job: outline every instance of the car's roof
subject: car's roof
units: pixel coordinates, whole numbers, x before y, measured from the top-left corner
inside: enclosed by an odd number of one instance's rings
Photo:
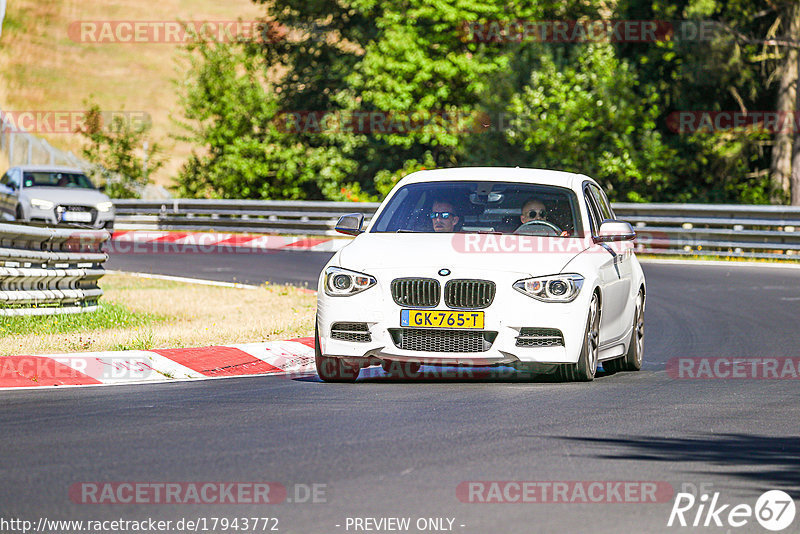
[[[72,167],[49,165],[17,165],[12,167],[23,171],[34,172],[51,172],[74,173],[86,174],[84,170],[76,167]]]
[[[514,167],[460,167],[417,171],[403,178],[397,186],[412,183],[443,181],[506,181],[559,186],[575,189],[579,189],[585,180],[594,181],[585,175],[561,171],[542,169],[534,169]]]

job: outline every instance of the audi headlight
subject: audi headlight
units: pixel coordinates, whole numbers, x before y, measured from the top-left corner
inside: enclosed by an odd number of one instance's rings
[[[43,210],[52,210],[55,205],[53,202],[46,200],[33,198],[29,201],[33,207]]]
[[[517,281],[513,285],[514,289],[526,295],[541,301],[550,302],[569,302],[575,299],[579,293],[584,281],[584,277],[578,274],[572,273],[529,278]]]
[[[325,293],[330,296],[349,296],[363,291],[371,287],[377,283],[376,279],[369,275],[336,267],[329,267],[325,272]]]
[[[113,203],[109,201],[107,202],[102,202],[97,204],[96,207],[99,212],[110,212],[113,207]]]

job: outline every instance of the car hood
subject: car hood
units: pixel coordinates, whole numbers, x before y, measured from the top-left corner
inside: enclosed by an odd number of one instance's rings
[[[56,204],[61,204],[89,206],[94,206],[99,203],[109,201],[109,197],[100,191],[93,189],[89,189],[58,187],[28,187],[23,189],[21,196],[28,199],[35,198],[50,201]]]
[[[379,269],[395,269],[409,268],[416,269],[465,267],[515,273],[533,276],[559,273],[570,260],[587,248],[583,239],[508,235],[483,234],[385,233],[366,233],[360,235],[339,252],[338,266],[359,271],[375,271]]]

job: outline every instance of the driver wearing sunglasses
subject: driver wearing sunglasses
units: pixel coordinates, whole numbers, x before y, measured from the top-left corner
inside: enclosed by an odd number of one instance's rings
[[[531,199],[524,204],[521,211],[520,220],[523,224],[533,221],[542,221],[549,222],[547,216],[549,213],[543,202],[535,199]],[[568,236],[568,231],[562,231],[559,236]]]
[[[546,218],[548,211],[542,202],[534,199],[535,200],[530,200],[523,205],[520,217],[520,221],[524,224],[534,220],[547,220]]]
[[[445,201],[436,201],[433,204],[430,216],[432,222],[433,230],[436,232],[453,232],[460,219],[456,213],[452,204]]]

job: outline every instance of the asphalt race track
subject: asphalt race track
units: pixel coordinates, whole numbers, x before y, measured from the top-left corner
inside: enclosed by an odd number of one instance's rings
[[[782,489],[797,499],[800,494],[800,406],[797,380],[679,379],[665,369],[672,357],[798,357],[798,312],[800,308],[800,269],[644,264],[648,285],[644,371],[601,376],[590,384],[563,384],[542,380],[527,382],[510,373],[500,378],[434,378],[410,381],[393,381],[378,373],[353,385],[324,384],[314,377],[228,379],[155,385],[2,392],[0,455],[2,516],[29,519],[150,519],[276,517],[280,533],[390,532],[356,527],[355,518],[411,518],[410,532],[426,531],[500,534],[526,532],[727,532],[726,528],[667,526],[675,495],[652,502],[582,502],[574,495],[566,502],[471,503],[459,489],[468,481],[538,481],[543,488],[555,482],[640,481],[670,484],[674,492],[702,486],[707,494],[719,492],[719,504],[754,504],[766,490]],[[107,268],[254,283],[266,280],[315,285],[316,275],[330,253],[282,252],[262,255],[145,256],[112,257]],[[278,482],[287,488],[290,501],[279,504],[77,504],[70,499],[69,487],[77,482]],[[418,518],[448,518],[439,529],[417,530]],[[317,503],[303,502],[312,483],[324,494]],[[752,518],[738,532],[768,532]],[[799,532],[800,516],[786,532]],[[692,522],[698,506],[685,515]]]
[[[153,245],[137,244],[137,253],[111,255],[105,265],[107,269],[224,281],[256,285],[266,281],[274,283],[307,286],[316,290],[318,275],[333,253],[325,252],[269,250],[258,250],[254,252],[237,254],[228,252],[175,254],[166,254],[153,250]]]

